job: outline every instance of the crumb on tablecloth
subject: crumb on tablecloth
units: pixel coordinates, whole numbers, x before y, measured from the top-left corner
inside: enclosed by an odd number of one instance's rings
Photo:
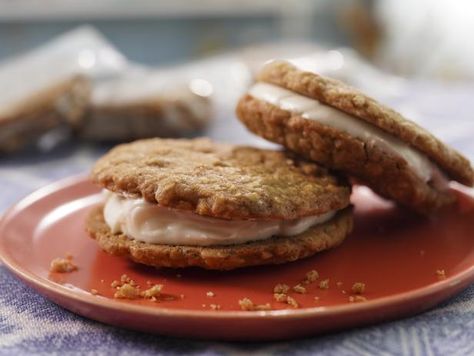
[[[215,293],[211,291],[208,291],[206,294],[207,297],[214,297],[215,295]]]
[[[98,290],[94,289],[91,289],[90,292],[92,295],[98,295],[99,294]]]

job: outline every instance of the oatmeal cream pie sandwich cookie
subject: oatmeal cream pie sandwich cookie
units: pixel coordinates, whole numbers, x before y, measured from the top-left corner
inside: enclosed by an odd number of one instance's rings
[[[197,266],[208,269],[227,270],[247,266],[283,263],[310,256],[320,251],[339,245],[352,229],[352,213],[349,201],[351,188],[344,180],[329,174],[326,169],[288,153],[242,146],[215,143],[207,139],[147,139],[117,146],[98,161],[93,169],[92,180],[104,188],[105,204],[92,211],[88,217],[87,230],[104,251],[116,255],[126,256],[136,262],[154,266],[173,267]]]
[[[267,63],[257,76],[257,81],[241,99],[237,107],[237,116],[251,131],[269,140],[283,145],[287,148],[330,169],[338,170],[365,183],[381,195],[424,214],[430,214],[455,203],[455,196],[448,188],[448,180],[455,180],[470,187],[474,181],[473,170],[469,161],[459,153],[413,122],[355,89],[337,80],[320,76],[301,64],[305,61],[288,61],[278,60]]]

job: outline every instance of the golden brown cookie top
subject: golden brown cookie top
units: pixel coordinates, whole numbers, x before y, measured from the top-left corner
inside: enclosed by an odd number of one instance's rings
[[[200,215],[231,219],[265,218],[292,219],[310,215],[315,215],[343,208],[349,204],[350,188],[346,182],[328,174],[328,170],[284,152],[216,143],[202,139],[155,139],[141,140],[117,146],[98,161],[92,171],[92,179],[102,187],[117,193],[135,197],[142,197],[147,201],[167,207],[190,210]]]
[[[433,161],[451,178],[471,187],[474,183],[474,172],[469,161],[457,151],[443,143],[430,133],[415,123],[405,118],[399,113],[380,103],[356,89],[344,83],[334,79],[321,76],[315,73],[302,70],[287,61],[279,60],[268,63],[258,75],[258,80],[274,84],[315,99],[349,114],[366,121],[399,138],[425,154]]]

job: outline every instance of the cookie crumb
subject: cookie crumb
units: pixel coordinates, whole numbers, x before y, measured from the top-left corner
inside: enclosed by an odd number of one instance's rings
[[[286,301],[288,305],[292,306],[294,308],[299,308],[299,305],[295,299],[290,296],[287,296],[287,301]]]
[[[440,269],[436,271],[436,276],[437,274],[438,279],[446,279],[446,274],[444,269]]]
[[[304,279],[303,283],[308,284],[309,284],[316,281],[319,277],[319,273],[315,270],[310,270],[312,271],[307,272]]]
[[[262,311],[271,310],[271,306],[269,303],[263,304],[255,304],[248,298],[244,298],[238,301],[240,306],[241,310],[250,311]]]
[[[279,283],[281,284],[276,284],[273,290],[274,293],[285,294],[289,291],[290,287],[288,285]]]
[[[354,296],[349,296],[349,302],[362,302],[367,301],[367,297],[366,299],[365,297],[358,295]]]
[[[336,285],[338,288],[342,287],[343,283],[340,281],[339,280],[336,284]]]
[[[124,284],[118,288],[114,295],[114,298],[121,299],[136,299],[140,297],[139,289],[138,288],[133,286],[128,283]]]
[[[95,289],[91,289],[90,292],[92,295],[97,295],[100,293]]]
[[[347,294],[346,290],[342,290],[342,294]]]
[[[317,302],[321,299],[317,296],[315,296],[314,299],[315,302]]]
[[[239,304],[242,310],[253,310],[254,304],[249,298],[244,298],[240,300],[239,299]]]
[[[202,307],[205,308],[206,306],[206,304],[202,304]]]
[[[184,294],[180,294],[179,298],[180,296],[180,299],[184,299],[185,298]]]
[[[111,284],[110,286],[113,288],[117,288],[120,287],[121,283],[116,280],[114,280]]]
[[[293,288],[292,288],[294,292],[301,294],[305,294],[307,292],[306,288],[302,285],[300,284],[295,285]]]
[[[103,279],[100,280],[101,283],[105,283],[105,280]]]
[[[160,296],[163,285],[157,284],[139,294],[146,299],[150,299],[154,297]]]
[[[218,304],[210,304],[210,308],[213,310],[220,310],[221,308],[222,307]]]
[[[273,295],[274,299],[278,302],[286,302],[287,300],[287,295],[283,293],[274,293]]]
[[[363,294],[363,293],[365,290],[365,283],[359,282],[355,282],[352,287],[352,291],[356,294]]]
[[[322,289],[328,289],[329,287],[329,279],[324,279],[326,280],[322,280],[319,284],[319,288]]]
[[[211,291],[208,291],[206,294],[207,297],[214,297],[215,295],[215,293]]]
[[[72,261],[72,256],[68,256],[67,258],[62,258],[58,257],[53,259],[50,264],[50,272],[65,273],[69,273],[77,270],[78,268]]]

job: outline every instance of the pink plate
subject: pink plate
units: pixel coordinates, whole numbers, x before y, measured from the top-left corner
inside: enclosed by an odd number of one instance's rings
[[[101,200],[99,190],[84,177],[67,179],[50,185],[28,196],[7,212],[0,224],[0,254],[6,266],[22,280],[56,303],[78,314],[106,323],[127,328],[175,336],[215,339],[244,340],[280,339],[302,336],[393,319],[423,311],[461,291],[474,281],[474,202],[471,191],[456,190],[461,200],[456,210],[431,219],[422,219],[382,201],[364,187],[355,188],[353,199],[355,206],[355,230],[340,247],[304,260],[283,265],[252,268],[229,272],[215,272],[192,269],[181,270],[155,269],[134,264],[123,258],[111,256],[101,251],[84,231],[84,220],[89,210]],[[163,295],[156,301],[114,299],[111,283],[123,274],[127,274],[145,289],[149,282],[163,285]],[[295,310],[273,300],[272,291],[277,282],[293,286],[302,281],[306,273],[314,269],[319,272],[319,280],[306,286],[306,294],[290,293],[301,306]],[[71,253],[79,268],[76,272],[62,274],[49,272],[50,261],[56,257],[62,257]],[[270,303],[273,311],[241,311],[237,301],[245,297],[249,298],[256,304]],[[351,287],[356,281],[365,283],[366,289],[363,295],[367,300],[360,302],[349,302],[354,295]],[[319,281],[329,279],[329,289],[319,289]],[[97,296],[91,293],[92,288],[98,291]]]

